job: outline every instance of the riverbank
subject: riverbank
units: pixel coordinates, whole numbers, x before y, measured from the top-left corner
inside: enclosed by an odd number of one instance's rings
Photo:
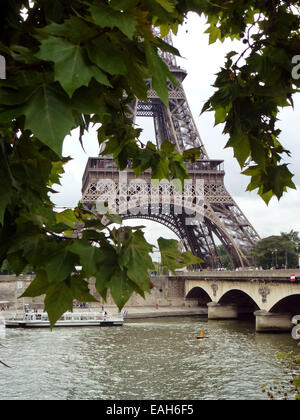
[[[158,308],[150,306],[145,306],[143,307],[130,307],[124,309],[129,312],[126,316],[127,319],[137,319],[152,318],[184,316],[197,316],[201,315],[203,316],[207,315],[207,308],[201,307],[165,307],[163,306]]]

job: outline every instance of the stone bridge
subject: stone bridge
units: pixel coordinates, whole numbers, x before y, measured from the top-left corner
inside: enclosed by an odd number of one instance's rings
[[[184,290],[185,300],[191,304],[204,305],[208,305],[208,319],[233,319],[245,314],[254,314],[256,318],[256,330],[260,332],[267,331],[284,331],[291,330],[292,326],[291,320],[294,315],[300,315],[300,270],[294,270],[236,271],[231,272],[229,271],[222,272],[218,271],[188,272],[176,273],[176,279],[182,279],[184,282]],[[295,275],[295,282],[291,282],[291,275]],[[168,279],[172,280],[172,276]]]

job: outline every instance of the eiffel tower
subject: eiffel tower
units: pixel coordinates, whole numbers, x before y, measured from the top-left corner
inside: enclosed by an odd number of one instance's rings
[[[159,150],[165,138],[173,143],[179,153],[192,148],[201,148],[201,157],[195,164],[185,163],[191,180],[185,189],[185,203],[195,203],[200,184],[201,201],[202,212],[194,209],[196,214],[192,223],[187,223],[187,215],[179,210],[182,208],[182,198],[175,187],[166,182],[154,187],[152,183],[150,170],[145,171],[137,181],[132,170],[128,168],[120,174],[111,156],[89,158],[83,177],[82,190],[82,203],[91,208],[95,203],[109,201],[112,209],[121,215],[122,219],[138,218],[156,221],[168,227],[178,236],[185,248],[203,259],[202,267],[216,268],[222,266],[216,245],[219,241],[224,245],[233,267],[248,266],[252,264],[250,252],[260,238],[225,187],[223,161],[210,159],[198,131],[189,106],[182,84],[187,75],[186,71],[178,66],[174,54],[161,52],[161,56],[179,83],[179,87],[169,83],[169,109],[165,106],[152,87],[151,79],[147,81],[148,87],[147,103],[136,99],[131,106],[133,122],[138,117],[153,117],[156,143]],[[167,37],[166,42],[172,43],[171,37]],[[104,213],[104,209],[98,208],[98,213]]]

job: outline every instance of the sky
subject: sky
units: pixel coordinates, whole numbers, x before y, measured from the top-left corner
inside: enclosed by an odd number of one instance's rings
[[[187,24],[182,26],[177,36],[173,38],[174,46],[178,48],[183,58],[177,59],[179,65],[189,72],[183,84],[188,101],[201,137],[210,158],[224,160],[225,172],[225,186],[247,218],[261,237],[275,235],[293,230],[300,232],[300,167],[299,138],[300,94],[294,98],[295,108],[284,108],[280,115],[280,121],[278,125],[282,132],[280,139],[282,144],[292,153],[292,157],[286,160],[290,169],[295,175],[293,180],[298,190],[288,190],[278,203],[277,198],[273,198],[267,206],[256,192],[245,192],[250,178],[240,174],[241,170],[233,155],[232,149],[223,149],[229,138],[222,134],[223,125],[214,126],[214,113],[210,112],[200,115],[203,105],[214,92],[213,84],[216,78],[216,74],[224,63],[226,54],[232,50],[241,51],[241,46],[239,42],[227,42],[223,44],[219,41],[215,44],[209,46],[208,35],[204,33],[206,27],[204,20],[195,14],[189,14]],[[64,156],[70,156],[74,159],[66,165],[61,187],[57,187],[58,194],[51,198],[58,207],[71,207],[76,205],[81,197],[81,188],[82,176],[89,156],[98,156],[98,146],[95,129],[91,129],[89,133],[85,135],[83,143],[85,151],[80,146],[76,130],[65,139],[63,152]],[[158,237],[177,238],[170,230],[157,223],[140,220],[138,224],[146,225],[145,236],[150,243],[155,244]],[[152,119],[142,119],[137,121],[144,130],[141,139],[154,141],[152,123]],[[129,220],[125,223],[136,227],[137,220]]]

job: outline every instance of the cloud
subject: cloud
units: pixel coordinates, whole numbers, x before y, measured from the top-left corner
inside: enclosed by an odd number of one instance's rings
[[[300,194],[299,189],[297,191],[292,190],[281,199],[279,203],[274,197],[267,207],[261,199],[256,197],[245,195],[239,197],[238,204],[240,208],[244,210],[248,218],[254,225],[260,236],[263,237],[274,235],[278,235],[282,232],[288,232],[292,230],[300,232],[300,221],[299,214]]]

